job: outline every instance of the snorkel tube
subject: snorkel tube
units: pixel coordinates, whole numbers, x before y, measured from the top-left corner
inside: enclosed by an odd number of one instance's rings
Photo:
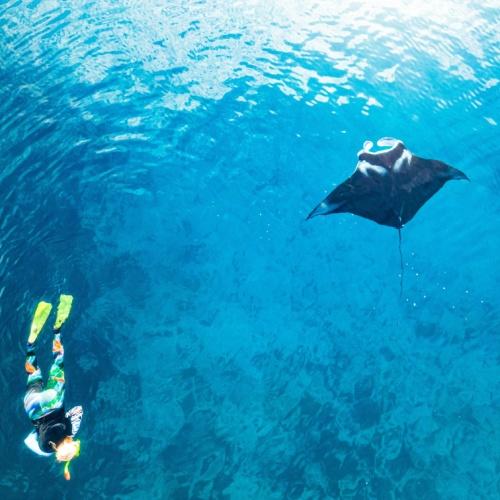
[[[80,440],[75,440],[74,442],[76,446],[76,450],[74,455],[72,459],[65,462],[64,471],[63,469],[64,477],[68,482],[71,478],[71,473],[70,475],[69,467],[71,460],[79,456],[80,452]]]

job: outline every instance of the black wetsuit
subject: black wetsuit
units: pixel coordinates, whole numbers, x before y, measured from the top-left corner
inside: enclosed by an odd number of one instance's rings
[[[66,417],[64,407],[63,407],[31,422],[35,426],[38,438],[38,443],[42,451],[46,453],[50,453],[54,451],[50,443],[51,442],[57,444],[63,440],[64,438],[72,435],[72,430],[71,419]]]

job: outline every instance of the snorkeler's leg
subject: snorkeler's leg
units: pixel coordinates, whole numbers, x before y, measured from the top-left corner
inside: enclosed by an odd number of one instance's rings
[[[62,406],[64,395],[65,384],[64,369],[64,350],[61,338],[61,329],[68,317],[72,307],[73,297],[70,295],[61,294],[57,311],[56,320],[53,327],[54,335],[52,349],[54,360],[49,373],[49,379],[47,385],[48,388],[56,390],[58,399],[59,400],[54,402],[59,406]]]
[[[36,342],[46,322],[51,310],[52,304],[42,301],[38,303],[38,304],[33,317],[30,329],[30,334],[27,343],[27,350],[25,364],[25,370],[28,375],[28,386],[39,379],[41,379],[41,373],[39,369],[38,370],[35,348]]]
[[[51,389],[55,390],[54,398],[51,402],[51,408],[54,409],[60,408],[63,404],[65,387],[64,362],[64,349],[59,331],[55,330],[52,347],[53,356],[54,358],[53,363],[50,369],[47,384],[47,389]]]
[[[42,374],[37,362],[35,347],[35,344],[28,343],[25,362],[25,370],[28,375],[26,393],[23,400],[25,411],[30,419],[33,420],[41,416],[42,404],[44,387],[43,386]]]
[[[25,369],[28,376],[27,381],[27,387],[23,402],[25,411],[30,419],[34,420],[40,416],[42,404],[42,395],[44,390],[41,370],[38,366],[35,349],[35,345],[28,343],[25,364]]]
[[[68,317],[72,308],[73,296],[62,294],[60,297],[60,301],[58,306],[56,320],[53,327],[54,335],[52,349],[54,360],[49,373],[49,379],[47,385],[48,388],[56,390],[59,400],[55,402],[58,406],[62,406],[64,395],[65,384],[64,369],[64,350],[61,338],[61,329]]]
[[[41,385],[42,381],[42,376],[40,368],[39,369],[36,355],[35,344],[28,343],[27,345],[25,363],[25,370],[28,376],[27,381],[27,390],[35,386]]]
[[[41,373],[38,380],[33,379],[32,383],[28,385],[28,389],[24,400],[24,404],[26,412],[31,420],[36,420],[62,407],[63,406],[65,385],[63,361],[64,361],[64,350],[60,338],[60,334],[55,332],[53,342],[53,348],[54,361],[50,369],[47,384],[43,387]]]
[[[30,330],[30,334],[27,343],[25,363],[25,370],[28,376],[27,381],[27,388],[24,400],[25,411],[31,419],[35,418],[40,406],[38,401],[43,389],[42,373],[38,366],[36,354],[36,342],[51,311],[51,304],[42,301],[38,303],[37,307],[34,314]]]

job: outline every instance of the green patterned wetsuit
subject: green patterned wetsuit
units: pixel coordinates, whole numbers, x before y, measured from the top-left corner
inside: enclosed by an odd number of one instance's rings
[[[37,362],[35,350],[35,344],[28,344],[26,357],[25,368],[28,375],[26,396],[24,398],[24,408],[29,418],[34,421],[54,411],[63,407],[64,394],[65,390],[64,365],[64,351],[59,331],[54,331],[54,335],[52,348],[54,359],[53,363],[50,369],[48,380],[45,388],[42,379],[42,374]]]

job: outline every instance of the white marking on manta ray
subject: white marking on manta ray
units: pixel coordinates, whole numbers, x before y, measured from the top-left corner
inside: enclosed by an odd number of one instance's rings
[[[409,150],[405,149],[404,149],[400,157],[398,158],[394,164],[393,169],[396,172],[398,172],[404,164],[409,164],[412,158],[412,154]]]
[[[391,137],[382,137],[384,138],[380,138],[377,142],[377,146],[382,147],[388,147],[392,149],[399,144],[397,143],[403,142],[399,140]]]
[[[337,208],[341,207],[343,203],[341,202],[337,202],[331,203],[329,204],[324,201],[320,204],[319,208],[322,210],[324,210],[330,212],[337,209]]]
[[[386,153],[396,148],[399,144],[403,144],[401,140],[389,137],[383,137],[377,141],[377,147],[387,147],[379,151],[371,151],[373,146],[373,142],[368,140],[363,143],[363,148],[358,153],[358,157],[363,153],[369,153],[373,155],[378,155]]]
[[[387,169],[381,166],[375,165],[363,160],[364,161],[359,161],[356,167],[356,169],[366,176],[370,175],[369,174],[368,170],[375,172],[380,175],[384,175],[387,174]]]
[[[368,153],[372,155],[378,155],[385,154],[392,151],[400,145],[403,145],[404,149],[401,155],[395,162],[392,168],[393,172],[399,172],[404,165],[409,164],[412,158],[412,154],[409,150],[405,148],[403,143],[401,140],[390,137],[382,137],[377,142],[377,147],[385,147],[387,148],[379,151],[372,152],[373,142],[368,140],[363,143],[363,149],[358,152],[358,158],[363,153]],[[369,161],[364,160],[358,162],[356,169],[365,175],[369,175],[368,170],[371,170],[381,175],[385,175],[387,172],[387,168],[380,166],[371,164]]]

